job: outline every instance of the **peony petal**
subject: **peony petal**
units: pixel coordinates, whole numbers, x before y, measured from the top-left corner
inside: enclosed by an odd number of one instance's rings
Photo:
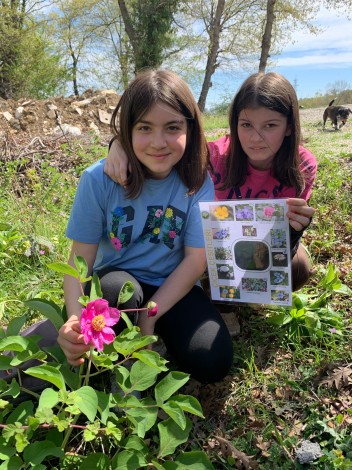
[[[116,324],[120,319],[121,315],[119,310],[114,308],[109,308],[109,317],[105,316],[106,324],[108,326],[112,326]]]
[[[94,301],[92,301],[92,303],[94,302],[94,306],[96,314],[102,314],[104,315],[109,308],[109,305],[107,300],[105,299],[97,299]]]
[[[104,334],[100,336],[102,336],[102,340],[105,344],[109,344],[113,342],[115,338],[115,334],[114,333],[108,334],[110,333],[104,333]]]
[[[102,351],[103,349],[103,342],[102,337],[100,333],[96,335],[97,336],[92,337],[92,342],[95,347],[98,351]]]

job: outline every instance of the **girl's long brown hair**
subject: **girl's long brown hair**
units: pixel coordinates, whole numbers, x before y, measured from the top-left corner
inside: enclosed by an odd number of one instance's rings
[[[149,176],[147,168],[139,162],[133,150],[132,141],[132,128],[156,103],[164,103],[185,117],[187,122],[187,141],[184,155],[175,167],[182,181],[188,189],[188,194],[196,193],[205,181],[209,158],[208,150],[201,119],[201,115],[192,93],[186,83],[176,74],[170,71],[162,70],[147,70],[138,74],[124,92],[112,115],[111,124],[112,131],[116,136],[126,153],[131,167],[131,172],[128,177],[127,184],[127,196],[133,198],[138,196],[142,188],[144,179]]]
[[[230,142],[228,152],[226,177],[220,189],[225,189],[231,187],[240,187],[245,183],[247,176],[247,164],[248,158],[241,146],[238,135],[238,120],[239,114],[243,109],[250,108],[264,107],[278,112],[287,117],[287,122],[291,129],[291,134],[285,137],[281,146],[274,158],[272,165],[273,176],[283,185],[294,187],[298,197],[304,189],[304,178],[299,168],[300,164],[299,147],[301,139],[301,133],[298,102],[295,90],[288,80],[280,74],[259,72],[252,75],[246,79],[233,99],[229,112]]]

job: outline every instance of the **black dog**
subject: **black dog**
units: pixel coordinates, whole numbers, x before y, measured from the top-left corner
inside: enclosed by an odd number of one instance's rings
[[[328,107],[325,110],[323,116],[323,130],[325,127],[325,125],[328,118],[332,121],[332,125],[334,126],[336,130],[340,129],[343,125],[345,125],[350,113],[352,114],[352,110],[344,106],[333,106],[335,99],[330,102]],[[339,126],[338,124],[339,121]]]

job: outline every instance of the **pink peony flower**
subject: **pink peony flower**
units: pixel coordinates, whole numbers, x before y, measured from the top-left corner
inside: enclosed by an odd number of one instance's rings
[[[113,237],[112,236],[111,241],[114,246],[114,247],[117,251],[121,250],[122,246],[122,244],[119,238],[115,237]]]
[[[158,304],[153,301],[149,301],[147,305],[148,315],[148,317],[151,317],[156,315],[158,311]]]
[[[111,326],[115,325],[120,320],[120,312],[118,309],[109,307],[107,300],[101,298],[89,302],[85,308],[82,311],[80,322],[81,331],[84,336],[84,340],[85,344],[93,343],[97,350],[102,351],[105,344],[109,344],[115,339],[115,333]]]
[[[271,218],[275,210],[273,207],[265,207],[264,210],[264,216],[270,218]]]

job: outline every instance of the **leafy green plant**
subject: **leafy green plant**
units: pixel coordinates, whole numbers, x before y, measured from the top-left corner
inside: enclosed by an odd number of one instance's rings
[[[0,357],[0,370],[18,369],[17,377],[10,380],[0,380],[0,428],[2,432],[0,439],[0,468],[45,470],[49,465],[59,468],[133,469],[152,466],[157,469],[195,468],[212,469],[212,465],[207,456],[200,450],[192,450],[175,455],[177,447],[188,441],[192,425],[187,413],[203,418],[201,406],[194,397],[178,393],[180,389],[190,379],[186,373],[168,370],[167,361],[156,352],[145,348],[157,340],[156,336],[142,336],[138,327],[133,326],[126,313],[121,310],[120,314],[127,327],[109,344],[100,352],[91,347],[89,355],[79,370],[69,366],[61,349],[57,346],[50,348],[40,348],[38,337],[18,335],[26,320],[26,316],[14,318],[0,335],[0,351],[10,351]],[[101,297],[100,284],[97,276],[87,277],[87,266],[83,258],[75,257],[75,268],[65,263],[53,263],[50,267],[60,272],[74,276],[82,283],[92,279],[91,295],[79,299],[84,306]],[[65,309],[53,302],[33,298],[25,303],[29,308],[38,310],[50,320],[57,330],[63,325],[66,319]],[[25,388],[24,379],[27,375],[43,380],[43,389],[40,394]],[[133,294],[134,286],[127,282],[120,290],[118,304],[126,302]],[[39,364],[26,369],[26,361],[35,359]],[[30,396],[30,400],[21,401],[22,391]],[[135,396],[135,392],[145,392],[145,396],[140,399]],[[125,366],[133,361],[131,368]]]
[[[22,234],[15,228],[9,224],[5,223],[0,223],[0,266],[3,265],[4,266],[14,256],[21,255],[25,255],[26,251],[30,249],[30,241]]]
[[[321,338],[329,331],[336,334],[341,334],[341,330],[343,326],[343,317],[341,313],[332,309],[329,303],[329,299],[335,294],[350,295],[351,297],[352,291],[339,280],[337,271],[330,263],[325,273],[313,294],[293,293],[292,300],[292,307],[288,308],[284,307],[268,309],[268,322],[279,327],[286,327],[289,338],[298,340],[302,337],[309,337],[313,339],[317,339]]]

